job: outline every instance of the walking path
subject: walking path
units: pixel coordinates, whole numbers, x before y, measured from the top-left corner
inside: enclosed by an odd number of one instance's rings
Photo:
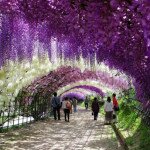
[[[110,125],[103,125],[103,119],[100,115],[97,121],[94,121],[90,111],[89,111],[81,109],[76,113],[71,114],[70,118],[70,122],[65,122],[63,116],[60,121],[55,121],[51,118],[47,120],[36,122],[29,125],[25,128],[21,128],[21,129],[5,133],[0,134],[0,150],[123,150],[120,146],[113,130],[112,129]]]

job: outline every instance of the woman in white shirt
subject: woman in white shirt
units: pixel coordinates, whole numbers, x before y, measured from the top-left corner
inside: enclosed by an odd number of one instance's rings
[[[110,124],[112,120],[113,112],[113,105],[111,101],[111,98],[109,97],[107,97],[107,100],[104,105],[105,117],[105,122],[106,124]]]

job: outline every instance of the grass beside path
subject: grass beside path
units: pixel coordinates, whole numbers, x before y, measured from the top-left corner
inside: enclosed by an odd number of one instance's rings
[[[143,123],[140,117],[136,111],[136,110],[132,109],[134,108],[128,104],[122,103],[120,106],[120,111],[118,115],[118,122],[117,126],[123,135],[130,150],[150,150],[150,127],[149,127]]]

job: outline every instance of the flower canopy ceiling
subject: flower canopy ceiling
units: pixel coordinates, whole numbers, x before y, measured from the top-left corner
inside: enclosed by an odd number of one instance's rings
[[[75,86],[71,88],[70,89],[65,91],[66,92],[64,92],[59,95],[65,94],[67,92],[73,91],[74,93],[74,90],[79,89],[81,91],[83,91],[85,88],[87,92],[86,94],[88,94],[94,92],[98,94],[103,97],[104,95],[103,91],[101,89],[91,85],[77,85],[79,86]],[[89,84],[91,84],[90,82]]]
[[[62,98],[60,99],[64,99],[64,97],[69,97],[71,98],[75,97],[79,100],[80,98],[80,100],[84,100],[85,99],[87,95],[92,95],[90,94],[98,95],[102,97],[104,97],[104,93],[98,88],[94,86],[92,86],[90,82],[88,83],[91,85],[81,85],[75,86],[69,89],[70,90],[64,90],[66,91],[58,95]]]
[[[84,93],[82,90],[82,93],[79,89],[79,91],[70,91],[65,93],[60,96],[60,99],[63,100],[64,100],[65,97],[71,98],[75,98],[74,97],[79,101],[79,100],[82,101],[84,100],[87,94],[89,94],[88,91],[84,91]]]
[[[87,91],[89,90],[93,92],[97,92],[100,96],[103,96],[104,94],[100,89],[93,86],[88,81],[92,80],[95,81],[102,82],[101,78],[107,75],[100,76],[100,73],[102,72],[97,72],[97,74],[94,72],[86,70],[83,73],[79,68],[65,67],[61,67],[57,69],[53,71],[52,71],[47,75],[46,75],[41,78],[37,79],[28,86],[23,88],[21,92],[22,92],[23,97],[21,97],[21,99],[22,101],[31,102],[33,101],[35,96],[40,94],[41,97],[46,97],[52,96],[50,95],[56,91],[60,91],[59,92],[58,94],[61,94],[59,95],[67,93],[67,89],[63,92],[61,93],[60,89],[70,84],[75,83],[78,81],[87,81],[87,83],[88,85],[83,85],[81,84],[77,86],[75,86],[69,89],[70,90],[76,90],[76,92],[78,88],[78,96],[82,96],[86,94],[82,92],[81,88]],[[129,88],[126,80],[122,80],[114,77],[113,78],[107,77],[107,79],[103,81],[106,86],[121,90]],[[68,94],[72,95],[71,92],[68,92]],[[91,80],[87,80],[88,79],[89,79]]]
[[[0,0],[0,65],[2,66],[9,60],[21,61],[25,58],[31,60],[35,52],[35,46],[37,42],[40,47],[37,51],[40,57],[45,53],[43,52],[48,52],[50,60],[51,60],[58,56],[61,58],[73,60],[78,58],[82,55],[85,60],[89,60],[92,65],[96,56],[97,62],[105,62],[110,67],[114,67],[122,71],[131,76],[135,79],[135,85],[138,97],[144,104],[150,99],[150,0],[43,0]],[[54,44],[51,43],[55,40]]]

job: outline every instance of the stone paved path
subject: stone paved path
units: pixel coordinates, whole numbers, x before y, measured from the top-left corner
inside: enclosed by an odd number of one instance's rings
[[[60,121],[54,121],[53,118],[44,121],[40,121],[35,123],[33,123],[25,128],[21,128],[21,129],[5,133],[0,134],[0,150],[123,150],[120,146],[112,129],[111,126],[107,125],[103,125],[103,119],[100,115],[97,121],[94,121],[90,111],[88,111],[80,109],[77,113],[75,113],[71,114],[70,122],[65,122],[63,116]]]

